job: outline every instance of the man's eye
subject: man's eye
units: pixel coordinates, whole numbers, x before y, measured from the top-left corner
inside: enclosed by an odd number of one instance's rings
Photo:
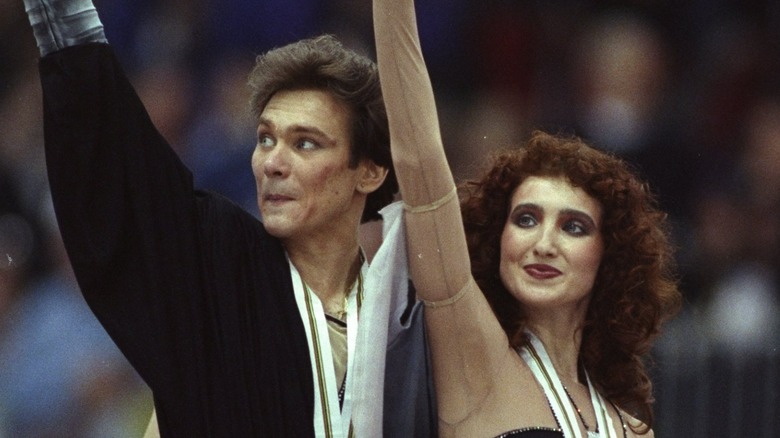
[[[272,138],[270,136],[266,135],[260,135],[258,138],[258,146],[265,148],[268,148],[274,146],[274,142]]]
[[[317,142],[307,139],[301,139],[298,144],[298,148],[304,150],[313,150],[319,148],[319,144]]]

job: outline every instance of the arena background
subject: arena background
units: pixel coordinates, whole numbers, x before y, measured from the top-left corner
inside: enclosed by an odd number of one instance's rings
[[[780,139],[780,2],[753,0],[627,1],[417,0],[422,43],[435,88],[448,157],[459,181],[474,175],[489,150],[516,144],[534,128],[574,133],[633,162],[649,182],[673,221],[685,301],[684,311],[667,328],[654,353],[653,372],[657,400],[655,429],[657,437],[778,437],[780,425]],[[131,437],[140,435],[152,407],[149,392],[97,324],[78,293],[61,246],[47,188],[42,147],[41,97],[37,69],[38,52],[20,0],[0,0],[0,438],[37,437]],[[194,172],[197,185],[221,191],[257,215],[249,159],[254,143],[254,124],[247,112],[245,78],[256,55],[275,46],[320,33],[333,33],[351,47],[373,57],[370,0],[96,0],[109,39],[160,130]]]

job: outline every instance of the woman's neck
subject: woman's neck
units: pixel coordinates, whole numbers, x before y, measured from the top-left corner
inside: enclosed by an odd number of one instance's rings
[[[579,381],[579,355],[582,337],[582,323],[574,324],[569,321],[558,319],[539,319],[529,320],[527,328],[539,338],[552,362],[561,380],[567,384],[584,383]]]

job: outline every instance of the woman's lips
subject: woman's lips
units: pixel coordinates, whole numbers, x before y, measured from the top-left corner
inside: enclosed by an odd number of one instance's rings
[[[532,264],[530,265],[526,265],[523,269],[532,277],[538,279],[548,279],[556,277],[562,274],[559,270],[551,266],[543,264]]]

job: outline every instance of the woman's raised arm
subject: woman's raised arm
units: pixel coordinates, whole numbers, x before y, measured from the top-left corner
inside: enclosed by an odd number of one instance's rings
[[[468,416],[489,391],[501,359],[507,357],[508,345],[506,338],[486,300],[473,281],[466,242],[454,180],[446,159],[441,137],[433,91],[420,46],[413,0],[374,0],[374,21],[380,79],[389,120],[393,160],[406,210],[405,217],[411,276],[419,297],[426,301],[426,324],[431,345],[440,420],[446,424],[458,423]]]
[[[421,298],[431,301],[439,301],[459,292],[470,278],[468,253],[452,174],[447,163],[442,143],[433,91],[420,47],[413,0],[374,0],[374,15],[378,62],[383,94],[387,109],[391,138],[393,160],[402,196],[407,208],[406,218],[412,276]]]

